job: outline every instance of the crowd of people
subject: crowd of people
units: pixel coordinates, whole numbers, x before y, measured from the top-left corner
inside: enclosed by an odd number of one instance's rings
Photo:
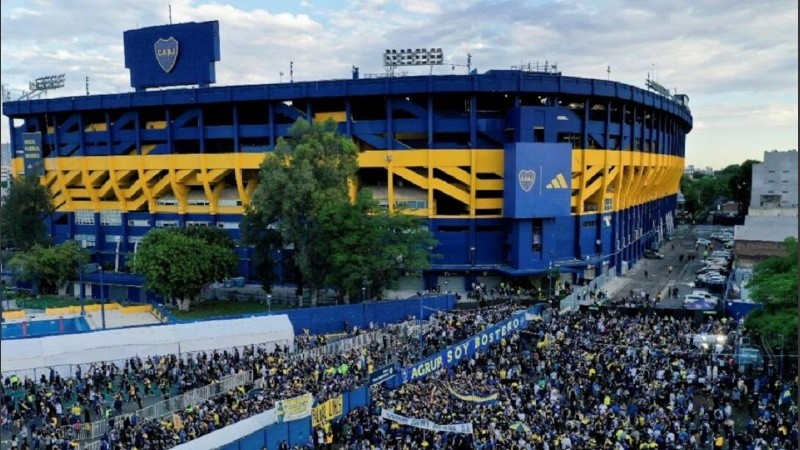
[[[481,353],[458,367],[440,371],[419,382],[407,384],[398,389],[374,388],[371,406],[353,411],[335,429],[335,435],[349,449],[584,449],[597,448],[618,450],[665,448],[704,449],[797,449],[798,434],[796,396],[790,387],[796,380],[780,380],[776,374],[742,374],[731,355],[732,343],[739,330],[734,322],[712,320],[696,328],[691,321],[655,315],[629,316],[614,312],[587,314],[578,312],[552,316],[552,321],[535,323],[526,331],[503,341],[495,351]],[[426,419],[437,424],[472,423],[473,434],[443,433],[401,424],[381,418],[381,409],[415,419]],[[729,337],[723,348],[697,348],[693,336],[700,333]],[[479,402],[489,389],[497,394],[495,401]],[[474,392],[472,397],[456,397],[452,392]]]
[[[531,322],[525,331],[507,336],[488,352],[479,352],[460,365],[435,372],[422,381],[406,384],[394,390],[379,386],[372,389],[371,404],[312,434],[326,448],[333,442],[352,450],[429,449],[571,449],[598,448],[624,450],[662,448],[797,449],[798,419],[794,390],[774,373],[743,373],[731,354],[742,327],[736,322],[712,319],[696,327],[691,321],[650,314],[631,316],[614,311],[553,313],[545,320]],[[61,377],[55,370],[37,380],[12,376],[4,378],[0,416],[4,438],[15,448],[65,449],[78,447],[71,430],[92,420],[105,419],[112,427],[102,438],[101,449],[168,449],[274,407],[277,401],[311,392],[318,403],[366,384],[372,370],[391,361],[406,366],[476,334],[520,309],[515,303],[464,311],[436,312],[422,326],[411,320],[364,347],[309,358],[298,352],[327,345],[325,336],[299,335],[294,353],[285,345],[162,357],[132,358],[120,364],[98,363],[77,370],[74,377]],[[168,399],[198,387],[213,385],[226,375],[250,371],[257,383],[224,391],[200,403],[159,418],[147,418],[135,413],[146,403]],[[473,434],[439,432],[400,424],[380,416],[383,409],[413,419],[425,419],[437,424],[472,423]],[[699,333],[727,337],[722,347],[704,349],[692,338]],[[383,330],[378,326],[360,330],[345,326],[347,335]]]
[[[77,446],[74,430],[93,420],[106,419],[112,424],[111,429],[103,438],[103,448],[140,448],[167,449],[271,408],[277,401],[310,392],[319,403],[364,384],[367,376],[377,365],[390,361],[405,363],[466,338],[482,327],[507,317],[518,308],[510,304],[462,312],[436,312],[423,330],[423,338],[419,338],[419,330],[409,327],[405,332],[372,342],[369,346],[314,358],[298,358],[289,352],[288,346],[270,348],[254,346],[242,350],[203,352],[196,355],[138,358],[131,358],[121,365],[110,363],[91,364],[85,373],[78,368],[74,377],[62,377],[55,371],[37,381],[12,375],[5,378],[0,416],[3,436],[19,443],[19,448],[44,448]],[[195,388],[215,384],[222,376],[251,371],[261,387],[245,386],[223,393],[200,404],[160,419],[142,418],[136,412],[147,402],[166,400]],[[325,337],[303,334],[298,336],[296,352],[327,344]],[[362,332],[345,326],[350,335]]]

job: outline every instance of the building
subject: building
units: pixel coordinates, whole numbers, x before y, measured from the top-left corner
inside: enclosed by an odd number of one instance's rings
[[[782,151],[771,150],[764,153],[764,162],[752,165],[752,184],[750,208],[775,209],[787,208],[798,209],[798,154],[796,150]]]
[[[50,231],[57,242],[72,239],[88,242],[102,262],[125,257],[152,227],[214,226],[227,230],[238,240],[240,217],[256,185],[259,165],[295,120],[333,120],[360,147],[358,187],[372,189],[375,197],[390,209],[403,206],[411,213],[425,218],[439,246],[432,250],[441,256],[422,280],[404,280],[404,289],[419,289],[446,282],[451,289],[467,289],[473,282],[541,273],[552,267],[576,277],[592,278],[602,270],[621,270],[641,258],[643,251],[672,231],[679,182],[684,166],[685,137],[692,127],[692,116],[685,102],[618,82],[565,76],[555,71],[494,70],[464,75],[357,78],[276,84],[212,87],[214,61],[219,60],[219,47],[175,27],[204,26],[209,23],[145,28],[126,32],[126,60],[136,92],[11,102],[5,104],[14,149],[22,149],[26,140],[42,152],[13,160],[16,173],[41,164],[42,182],[52,190],[58,211],[50,220]],[[189,83],[179,71],[186,60],[171,60],[153,53],[153,42],[165,34],[181,44],[181,56],[196,51],[195,57],[210,61]],[[249,249],[240,248],[242,274],[250,275]],[[194,84],[200,87],[149,91],[147,87]],[[190,50],[198,39],[206,50]]]
[[[794,150],[780,152],[773,150],[764,153],[764,162],[752,165],[752,188],[749,212],[743,224],[734,228],[734,239],[737,258],[742,265],[749,266],[767,257],[784,255],[783,241],[788,237],[798,238],[798,152]]]

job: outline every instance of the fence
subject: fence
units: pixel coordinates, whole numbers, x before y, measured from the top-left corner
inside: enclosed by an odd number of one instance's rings
[[[561,311],[577,310],[579,306],[578,296],[583,296],[585,290],[589,290],[589,291],[602,288],[606,283],[616,278],[615,270],[612,266],[608,271],[608,272],[600,275],[593,280],[586,286],[575,286],[573,292],[561,300],[560,305]]]
[[[417,336],[421,325],[423,332],[430,326],[430,322],[413,319],[401,323],[389,325],[374,331],[370,331],[350,338],[341,339],[326,345],[294,353],[290,359],[298,360],[314,358],[315,359],[325,356],[339,354],[348,351],[363,348],[375,342],[381,343],[385,340],[392,340],[406,336]]]
[[[197,405],[211,398],[253,382],[252,372],[242,372],[220,379],[219,383],[214,383],[188,392],[179,396],[156,403],[132,413],[125,414],[114,417],[114,428],[119,431],[126,419],[136,414],[140,420],[157,419],[189,407]],[[103,419],[87,424],[81,424],[80,429],[70,426],[62,427],[62,433],[80,441],[100,438],[112,429],[108,420]],[[82,449],[99,450],[102,442],[98,440],[81,446]]]

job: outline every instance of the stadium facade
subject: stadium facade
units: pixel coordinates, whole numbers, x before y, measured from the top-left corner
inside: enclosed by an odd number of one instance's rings
[[[54,241],[84,240],[106,264],[134,250],[144,235],[154,227],[210,226],[225,229],[238,240],[240,220],[257,184],[258,167],[295,120],[336,120],[341,132],[352,138],[360,149],[357,188],[369,188],[382,205],[424,217],[437,242],[432,268],[419,283],[429,287],[446,280],[453,289],[467,288],[484,277],[516,277],[545,272],[550,268],[588,278],[610,269],[623,270],[669,234],[684,162],[685,138],[693,126],[686,96],[656,93],[618,82],[565,76],[554,71],[493,70],[480,74],[389,77],[213,87],[213,61],[219,60],[219,42],[204,43],[211,69],[203,65],[195,87],[147,91],[191,60],[169,59],[169,41],[191,48],[193,35],[181,35],[171,25],[133,31],[145,33],[145,49],[132,50],[126,33],[126,60],[136,92],[5,102],[3,111],[9,118],[14,172],[35,171],[53,194],[57,211],[48,221]],[[248,249],[240,248],[242,275],[251,274]],[[134,53],[149,64],[137,78]],[[154,73],[155,80],[140,75]]]

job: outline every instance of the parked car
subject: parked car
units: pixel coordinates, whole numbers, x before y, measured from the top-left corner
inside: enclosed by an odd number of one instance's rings
[[[719,298],[706,291],[700,290],[694,290],[691,294],[684,295],[684,307],[688,309],[711,309],[716,307],[719,302]],[[704,306],[708,306],[708,308],[698,308],[692,307],[703,303]]]
[[[734,242],[733,240],[729,240],[724,242],[723,247],[725,249],[732,250],[734,247]]]
[[[696,245],[701,246],[706,246],[711,243],[711,241],[707,239],[703,238],[698,238],[696,242]]]
[[[732,255],[730,251],[726,250],[716,250],[711,253],[712,257],[722,257],[727,259],[731,259]]]
[[[659,252],[656,251],[651,249],[646,249],[644,252],[644,257],[650,259],[664,259],[665,256]]]

